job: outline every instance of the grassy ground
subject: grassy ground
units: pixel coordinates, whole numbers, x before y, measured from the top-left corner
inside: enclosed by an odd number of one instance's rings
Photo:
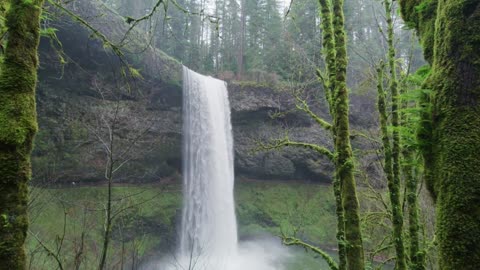
[[[335,207],[332,193],[329,186],[306,184],[275,183],[263,182],[257,182],[255,183],[243,183],[238,186],[236,192],[237,210],[237,214],[240,231],[240,236],[254,234],[258,232],[267,231],[276,235],[283,233],[290,235],[294,234],[319,244],[335,246]]]
[[[75,269],[75,265],[80,261],[80,269],[93,269],[97,265],[102,243],[102,235],[105,212],[106,187],[74,187],[70,188],[33,188],[30,211],[31,224],[27,248],[31,258],[31,269],[55,269],[58,264],[56,256],[65,269]],[[330,187],[312,184],[261,182],[239,182],[236,187],[237,214],[239,226],[239,235],[241,239],[247,239],[259,234],[269,233],[276,235],[282,233],[293,234],[325,247],[334,247],[335,224],[334,211],[334,203]],[[140,264],[142,258],[159,254],[167,254],[175,251],[176,225],[179,221],[181,209],[181,188],[178,184],[162,186],[123,186],[114,188],[114,211],[116,217],[112,235],[112,247],[109,253],[109,268],[116,269]],[[302,250],[289,264],[290,269],[319,269],[319,260],[308,254],[304,254]]]

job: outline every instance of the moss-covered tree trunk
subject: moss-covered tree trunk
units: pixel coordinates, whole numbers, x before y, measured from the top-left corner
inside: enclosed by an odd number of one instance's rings
[[[323,79],[325,88],[324,90],[326,99],[329,106],[329,110],[334,123],[336,122],[334,111],[335,105],[333,101],[333,97],[336,89],[335,85],[336,79],[336,52],[333,28],[332,7],[331,2],[327,0],[319,0],[322,22],[321,20],[322,32],[322,45],[324,49],[327,77]],[[338,270],[345,270],[347,265],[346,254],[345,229],[344,212],[342,203],[341,186],[341,182],[338,176],[335,173],[333,183],[334,194],[336,205],[337,227],[336,237],[338,248]],[[335,129],[332,129],[332,134],[335,138]]]
[[[23,246],[26,237],[28,225],[27,211],[28,193],[28,184],[31,174],[30,157],[34,136],[37,130],[35,99],[35,93],[38,62],[37,51],[39,40],[39,23],[41,11],[42,0],[27,1],[23,0],[10,0],[10,7],[7,12],[6,19],[6,26],[8,30],[8,43],[5,50],[4,59],[0,67],[0,269],[25,269],[26,258]]]
[[[480,262],[480,160],[478,156],[480,146],[480,1],[474,0],[401,0],[402,15],[408,23],[416,28],[421,38],[425,56],[432,66],[432,72],[426,83],[429,88],[433,90],[432,99],[433,110],[430,116],[430,129],[422,134],[428,145],[424,150],[428,180],[427,185],[436,199],[437,219],[436,229],[439,246],[439,257],[440,269],[478,269]]]
[[[377,69],[377,98],[378,96],[377,105],[378,107],[383,150],[384,156],[384,172],[386,176],[389,190],[393,226],[393,231],[392,236],[397,256],[399,258],[400,251],[403,252],[403,260],[397,259],[396,265],[396,269],[406,269],[406,261],[404,249],[403,234],[401,238],[396,237],[398,234],[402,234],[402,227],[399,228],[396,217],[398,218],[398,211],[401,207],[399,196],[394,195],[399,193],[400,187],[394,185],[394,177],[392,148],[388,128],[389,124],[388,119],[385,91],[383,87],[383,80],[384,66],[383,61]],[[403,216],[402,218],[402,225],[403,223]]]
[[[335,104],[334,108],[335,154],[336,176],[340,182],[341,188],[342,203],[344,214],[347,267],[352,270],[364,270],[364,254],[359,212],[359,204],[356,192],[356,182],[354,176],[354,165],[353,156],[350,139],[348,90],[346,82],[347,74],[347,56],[343,6],[344,0],[333,0],[333,21],[335,42],[336,58],[335,87],[335,92],[332,100]]]
[[[417,167],[413,164],[415,163],[412,151],[406,150],[403,154],[405,164],[403,168],[406,186],[406,193],[408,216],[409,245],[409,254],[410,258],[409,265],[409,269],[414,270],[421,270],[425,269],[424,257],[423,253],[420,249],[420,228],[419,219],[418,202],[417,198],[418,194],[418,173]]]
[[[401,270],[406,270],[406,258],[403,237],[403,211],[400,196],[401,185],[400,180],[400,140],[399,129],[400,125],[399,118],[399,96],[396,67],[396,57],[394,41],[394,28],[392,14],[392,2],[388,0],[384,0],[385,11],[386,15],[387,27],[388,59],[388,64],[390,72],[389,86],[392,102],[391,106],[392,112],[391,124],[393,128],[392,135],[392,148],[388,158],[391,159],[391,168],[385,167],[391,172],[390,177],[387,175],[389,194],[392,212],[393,238],[393,242],[396,254],[396,269]],[[384,140],[384,146],[387,150],[390,146],[386,146]],[[383,136],[388,138],[388,133]],[[390,144],[387,138],[386,143]]]
[[[380,128],[382,140],[382,145],[384,156],[384,172],[388,183],[393,181],[392,156],[392,151],[389,133],[388,130],[388,120],[385,90],[383,86],[384,70],[384,65],[382,62],[377,69],[377,105],[379,114],[379,118]]]

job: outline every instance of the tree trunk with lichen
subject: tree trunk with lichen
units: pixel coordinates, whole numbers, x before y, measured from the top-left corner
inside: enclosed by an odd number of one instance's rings
[[[6,13],[6,26],[8,30],[8,40],[3,61],[0,66],[0,203],[0,269],[8,269],[13,270],[25,268],[26,258],[23,245],[26,237],[28,225],[27,211],[28,193],[28,182],[31,176],[30,156],[32,148],[34,136],[37,130],[35,95],[38,62],[37,51],[39,40],[39,28],[42,0],[27,1],[21,0],[11,0],[9,8]]]
[[[422,149],[425,161],[427,186],[435,198],[437,213],[436,232],[439,245],[439,259],[440,269],[477,269],[480,264],[480,194],[480,160],[478,156],[480,149],[480,55],[479,51],[480,41],[480,2],[476,0],[400,0],[402,15],[407,23],[417,29],[424,51],[425,57],[432,66],[432,71],[425,85],[433,91],[431,98],[433,109],[426,119],[421,138],[426,146]]]
[[[392,114],[391,123],[393,128],[392,135],[392,147],[388,158],[391,158],[389,166],[392,168],[385,168],[391,171],[389,176],[387,173],[387,178],[392,215],[393,234],[392,234],[396,255],[396,269],[401,270],[406,270],[406,259],[403,236],[403,212],[400,195],[401,186],[400,179],[400,140],[399,129],[400,125],[399,118],[399,96],[396,67],[396,58],[394,40],[394,33],[392,13],[392,2],[388,0],[384,0],[385,11],[386,15],[387,27],[388,59],[388,64],[390,73],[389,84],[389,88],[391,96],[391,104]],[[384,148],[390,150],[390,145],[385,145],[390,143],[388,139],[388,134],[386,126],[382,128],[384,140]],[[385,136],[387,139],[385,142]]]
[[[418,168],[414,165],[415,161],[414,162],[413,152],[409,150],[405,150],[403,153],[403,158],[405,165],[403,165],[403,170],[405,178],[405,183],[408,217],[409,245],[409,257],[410,259],[408,267],[412,270],[421,270],[425,269],[424,256],[424,252],[420,250],[420,229],[418,207],[418,202],[417,198],[418,194]]]
[[[348,90],[346,81],[347,75],[347,59],[346,40],[343,8],[344,4],[344,0],[333,0],[333,24],[336,56],[335,89],[332,100],[334,104],[335,158],[336,176],[340,182],[342,202],[344,217],[347,269],[354,270],[364,270],[364,254],[359,212],[359,204],[356,192],[356,183],[354,175],[354,167],[353,154],[350,139]]]
[[[327,75],[329,77],[324,79],[325,90],[325,95],[333,121],[335,122],[334,106],[332,97],[335,93],[336,69],[336,53],[333,28],[332,7],[328,0],[319,0],[322,21],[321,22],[323,47],[325,51],[325,60],[327,67]],[[336,241],[337,239],[339,261],[338,268],[340,270],[345,270],[347,265],[346,256],[345,227],[344,212],[342,204],[341,183],[337,175],[334,175],[333,186],[336,205],[337,226]],[[331,131],[334,137],[335,128]]]

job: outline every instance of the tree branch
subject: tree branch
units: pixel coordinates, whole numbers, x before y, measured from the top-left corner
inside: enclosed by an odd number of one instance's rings
[[[332,130],[332,125],[325,120],[320,117],[312,111],[311,110],[308,104],[305,100],[301,98],[297,95],[295,95],[295,99],[297,100],[296,108],[299,110],[306,112],[312,119],[322,127],[327,130]]]
[[[63,265],[58,255],[42,242],[37,236],[37,235],[30,231],[29,230],[30,235],[32,235],[37,242],[42,246],[47,253],[48,255],[53,257],[57,263],[59,269],[61,270],[65,269],[63,267]]]
[[[96,29],[85,20],[61,4],[61,2],[53,0],[47,0],[48,2],[49,3],[60,10],[65,13],[73,19],[90,30],[91,32],[92,30],[93,36],[94,36],[101,40],[104,45],[105,46],[110,47],[113,51],[120,59],[125,65],[129,67],[129,65],[124,61],[123,57],[124,55],[122,51],[119,46],[115,45],[113,42],[108,39],[108,37],[103,34],[98,30]]]
[[[292,141],[286,136],[285,138],[281,139],[276,139],[269,142],[268,143],[260,142],[257,143],[257,146],[254,150],[255,152],[260,151],[267,151],[279,149],[284,148],[282,147],[292,146],[310,149],[316,151],[316,152],[325,156],[331,160],[333,161],[334,159],[334,155],[331,151],[326,148],[325,147],[310,143],[308,143]]]
[[[293,237],[288,237],[284,235],[282,236],[281,236],[283,244],[289,246],[299,246],[304,248],[308,250],[310,250],[319,255],[326,261],[329,266],[331,270],[338,270],[338,266],[331,256],[324,251],[319,248],[309,244],[297,238]]]

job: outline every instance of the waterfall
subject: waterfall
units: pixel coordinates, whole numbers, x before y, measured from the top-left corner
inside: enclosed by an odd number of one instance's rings
[[[237,227],[234,204],[234,177],[232,128],[230,120],[230,109],[226,85],[224,81],[202,75],[183,67],[183,133],[184,155],[183,162],[184,202],[180,238],[180,253],[182,257],[201,258],[218,258],[208,264],[223,264],[218,259],[226,260],[236,254],[237,242]]]
[[[278,242],[262,240],[238,243],[237,230],[234,201],[234,181],[232,128],[230,120],[230,110],[226,82],[202,75],[183,67],[183,197],[184,197],[179,247],[176,253],[145,265],[142,269],[149,270],[282,270],[284,260],[289,255]]]

